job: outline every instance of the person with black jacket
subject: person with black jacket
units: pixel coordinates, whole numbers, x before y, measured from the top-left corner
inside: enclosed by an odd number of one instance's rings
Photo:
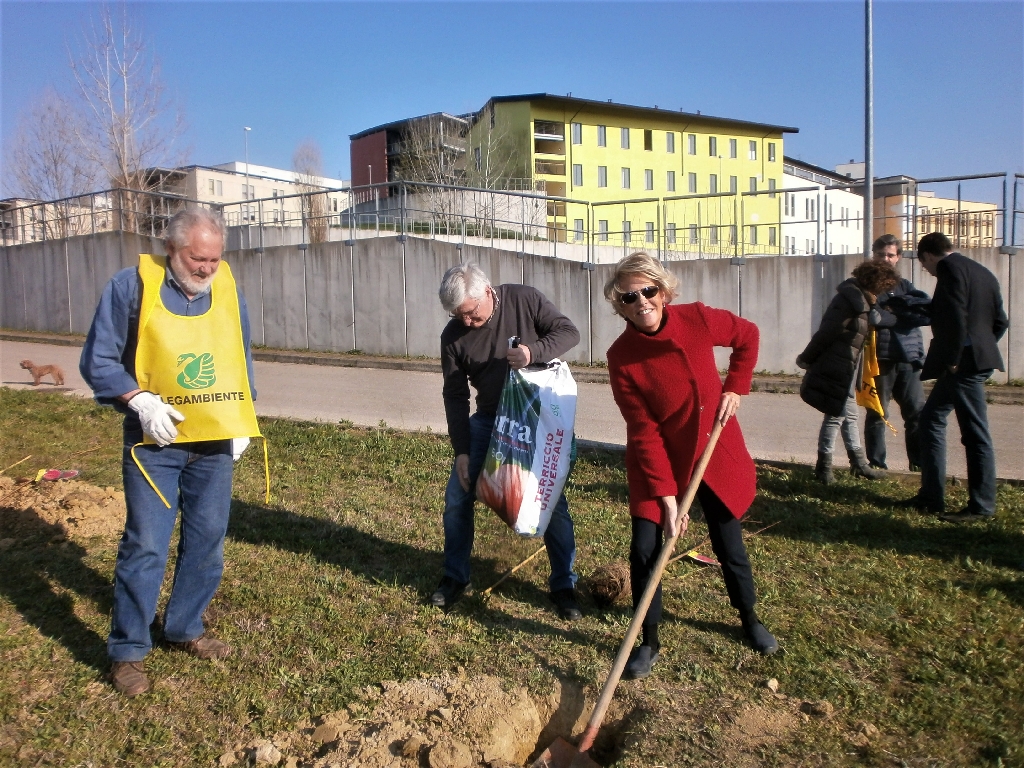
[[[885,475],[870,466],[860,442],[858,423],[858,408],[855,397],[856,378],[860,371],[862,350],[872,323],[880,319],[876,307],[876,295],[893,287],[899,278],[895,270],[885,262],[865,261],[854,269],[851,277],[839,285],[835,296],[826,311],[819,328],[795,363],[807,371],[801,383],[800,394],[803,400],[825,415],[819,433],[818,458],[815,470],[816,477],[825,484],[833,484],[832,455],[837,434],[841,431],[851,466],[851,475],[880,480]]]
[[[922,485],[918,494],[902,503],[951,522],[964,522],[990,518],[995,514],[996,484],[995,452],[988,425],[984,385],[995,369],[1005,370],[997,344],[1009,326],[998,281],[992,272],[971,259],[953,250],[952,242],[943,233],[935,232],[924,236],[918,244],[918,256],[923,267],[938,279],[931,307],[933,336],[921,375],[922,380],[936,379],[935,384],[923,408],[919,428],[921,453]],[[969,501],[966,509],[945,516],[945,490],[946,426],[949,413],[955,410],[967,459]]]
[[[867,410],[864,435],[867,459],[874,468],[887,469],[885,437],[890,400],[896,400],[903,418],[906,450],[911,470],[918,471],[920,467],[918,428],[920,413],[925,401],[920,375],[925,355],[921,326],[931,324],[928,308],[931,299],[925,292],[916,289],[911,281],[901,277],[893,288],[878,295],[877,302],[880,318],[876,325],[879,374],[873,380],[886,418],[872,410]],[[901,242],[894,236],[885,233],[872,244],[873,259],[887,263],[895,268],[902,256]]]

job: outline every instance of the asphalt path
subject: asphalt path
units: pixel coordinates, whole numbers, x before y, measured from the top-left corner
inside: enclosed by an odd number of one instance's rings
[[[328,422],[349,421],[357,425],[378,426],[381,422],[398,429],[446,432],[440,373],[351,368],[256,361],[255,366],[258,395],[256,406],[258,415]],[[816,440],[822,416],[791,394],[754,393],[744,398],[738,416],[751,454],[756,458],[813,463],[816,458]],[[5,341],[0,342],[0,378],[5,387],[30,388],[32,377],[18,366],[21,360],[30,359],[39,364],[57,364],[65,370],[65,392],[87,397],[91,394],[78,372],[80,348]],[[625,427],[607,384],[580,383],[576,431],[581,439],[617,445],[625,443]],[[996,447],[998,477],[1024,479],[1024,406],[990,404],[989,421]],[[955,417],[951,417],[948,432],[948,470],[951,475],[966,477],[966,464]],[[888,438],[890,469],[907,470],[901,423],[897,413],[894,424],[902,433]],[[836,465],[842,468],[846,464],[841,446],[837,446]],[[47,380],[39,389],[50,392],[56,388]]]

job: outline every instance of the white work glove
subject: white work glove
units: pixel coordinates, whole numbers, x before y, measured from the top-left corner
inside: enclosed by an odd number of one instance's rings
[[[171,406],[165,403],[156,395],[147,391],[141,391],[129,401],[128,406],[138,414],[144,432],[152,437],[158,445],[162,447],[168,445],[176,439],[178,433],[174,421],[181,422],[186,418]]]
[[[233,461],[238,462],[250,443],[250,437],[238,437],[231,439],[231,449]]]

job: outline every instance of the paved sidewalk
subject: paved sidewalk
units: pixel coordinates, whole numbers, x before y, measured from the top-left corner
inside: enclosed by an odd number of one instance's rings
[[[446,431],[439,373],[340,367],[256,361],[257,411],[260,415],[335,422],[345,420],[361,425],[373,426],[381,422],[400,429]],[[816,457],[816,442],[821,416],[793,394],[753,393],[744,399],[739,416],[749,449],[755,458],[813,463]],[[39,364],[56,363],[65,369],[67,390],[83,396],[91,396],[78,373],[79,347],[0,341],[0,377],[4,386],[29,387],[32,378],[17,363],[26,357]],[[581,439],[620,445],[625,443],[625,428],[607,384],[581,383],[576,432]],[[989,419],[997,451],[998,477],[1024,479],[1024,406],[994,404],[989,406]],[[966,477],[965,459],[954,417],[948,431],[949,474]],[[907,463],[901,435],[889,439],[890,468],[907,470]],[[837,466],[843,467],[846,460],[837,455]],[[45,383],[40,389],[53,389]]]

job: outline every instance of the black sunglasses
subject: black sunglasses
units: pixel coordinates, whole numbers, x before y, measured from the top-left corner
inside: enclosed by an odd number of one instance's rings
[[[659,293],[660,289],[658,286],[648,286],[636,291],[632,291],[621,294],[618,300],[623,304],[627,305],[636,302],[641,295],[646,299],[650,300]]]

